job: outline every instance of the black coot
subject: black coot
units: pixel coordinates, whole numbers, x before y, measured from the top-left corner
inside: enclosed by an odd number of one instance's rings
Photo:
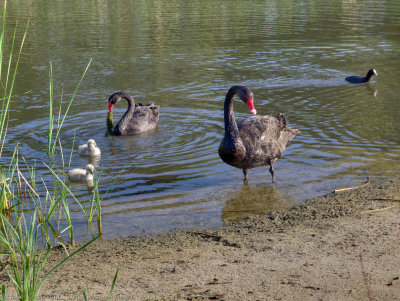
[[[365,77],[361,76],[350,76],[345,78],[345,80],[351,83],[356,83],[354,84],[360,83],[364,83],[369,81],[373,75],[378,75],[375,69],[370,69]]]

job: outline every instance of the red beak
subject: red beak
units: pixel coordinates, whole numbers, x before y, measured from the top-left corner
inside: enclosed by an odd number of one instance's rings
[[[256,109],[255,109],[253,100],[250,98],[249,97],[247,102],[248,103],[246,103],[250,110],[253,115],[256,115]]]
[[[108,112],[110,112],[113,108],[113,103],[112,105],[111,100],[108,104]]]

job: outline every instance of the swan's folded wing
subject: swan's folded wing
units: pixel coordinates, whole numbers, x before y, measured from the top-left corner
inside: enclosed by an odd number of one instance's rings
[[[242,121],[238,126],[240,134],[240,137],[246,149],[246,156],[248,161],[254,161],[254,165],[261,164],[257,162],[271,162],[280,157],[289,141],[300,131],[288,127],[286,117],[282,114],[275,116],[253,116]]]
[[[280,120],[273,116],[265,115],[267,116],[254,116],[246,119],[239,123],[238,127],[241,139],[248,139],[255,142],[258,141],[268,141],[272,139],[278,139],[280,135],[282,127]]]
[[[155,110],[151,107],[144,106],[140,107],[136,107],[133,115],[129,118],[124,118],[123,122],[119,121],[121,122],[117,125],[117,129],[120,131],[120,135],[132,135],[147,131],[153,129],[157,126],[159,118],[159,114],[158,110]]]

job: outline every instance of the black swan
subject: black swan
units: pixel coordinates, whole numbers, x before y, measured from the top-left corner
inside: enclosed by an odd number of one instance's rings
[[[235,94],[248,106],[252,114],[256,114],[253,101],[253,93],[245,86],[234,86],[229,89],[225,99],[224,109],[225,135],[220,145],[218,150],[220,158],[226,163],[243,170],[244,180],[247,180],[247,170],[256,167],[270,165],[269,170],[272,176],[272,182],[275,183],[275,179],[273,163],[279,159],[287,144],[293,139],[296,134],[301,132],[297,129],[293,129],[287,125],[288,121],[282,113],[275,116],[253,116],[244,120],[237,125],[235,120],[233,108],[233,98]]]
[[[107,134],[111,135],[120,136],[134,135],[137,134],[154,129],[157,126],[159,118],[159,106],[154,105],[154,102],[150,103],[145,106],[141,104],[135,105],[134,99],[126,92],[116,92],[111,95],[108,100]],[[128,108],[115,127],[114,126],[112,114],[112,110],[115,104],[119,102],[121,98],[125,98],[128,103]]]
[[[345,80],[351,83],[362,83],[369,82],[369,81],[373,75],[379,76],[378,75],[375,69],[370,69],[365,77],[361,76],[350,76],[345,78]]]
[[[79,145],[78,149],[78,153],[83,156],[97,156],[101,155],[101,153],[100,149],[96,144],[95,140],[91,139],[89,139],[87,144]]]

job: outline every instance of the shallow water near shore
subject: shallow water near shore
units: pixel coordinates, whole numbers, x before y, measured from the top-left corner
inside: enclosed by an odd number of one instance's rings
[[[107,1],[54,3],[50,6],[44,1],[23,5],[18,1],[8,3],[8,31],[12,31],[16,19],[20,23],[31,17],[28,39],[23,52],[14,98],[11,104],[9,127],[1,164],[6,167],[15,145],[19,143],[19,152],[27,162],[36,162],[37,178],[50,178],[50,173],[41,162],[49,162],[46,154],[48,111],[48,65],[52,60],[57,98],[63,92],[64,103],[71,96],[88,61],[93,57],[93,62],[81,86],[61,132],[63,154],[69,160],[74,134],[76,138],[71,167],[84,167],[88,160],[77,155],[76,144],[86,143],[89,138],[95,139],[102,151],[102,157],[96,163],[97,176],[101,172],[99,192],[102,199],[104,237],[127,236],[164,232],[182,228],[216,227],[251,213],[257,213],[301,203],[304,199],[364,182],[370,172],[372,181],[380,182],[399,175],[400,137],[399,67],[400,41],[400,4],[395,1],[371,1],[360,3],[349,1],[276,1],[187,2],[173,1],[134,1],[111,4]],[[218,156],[217,149],[223,134],[223,99],[229,87],[235,84],[249,85],[255,96],[255,105],[259,114],[286,113],[291,126],[301,130],[275,165],[277,184],[274,188],[267,168],[250,169],[248,183],[244,185],[242,172],[223,163]],[[105,137],[108,95],[119,90],[127,91],[139,102],[146,103],[152,101],[161,106],[159,127],[153,131],[135,137]],[[365,75],[372,66],[380,74],[367,84],[353,85],[343,81],[347,75]],[[78,207],[73,208],[78,239],[86,239],[87,229]],[[89,195],[85,185],[73,184],[72,189],[80,200],[88,199]],[[236,101],[235,113],[238,120],[251,116],[246,107]],[[116,106],[114,117],[117,121],[126,109],[122,101]],[[55,164],[61,167],[60,153]]]

